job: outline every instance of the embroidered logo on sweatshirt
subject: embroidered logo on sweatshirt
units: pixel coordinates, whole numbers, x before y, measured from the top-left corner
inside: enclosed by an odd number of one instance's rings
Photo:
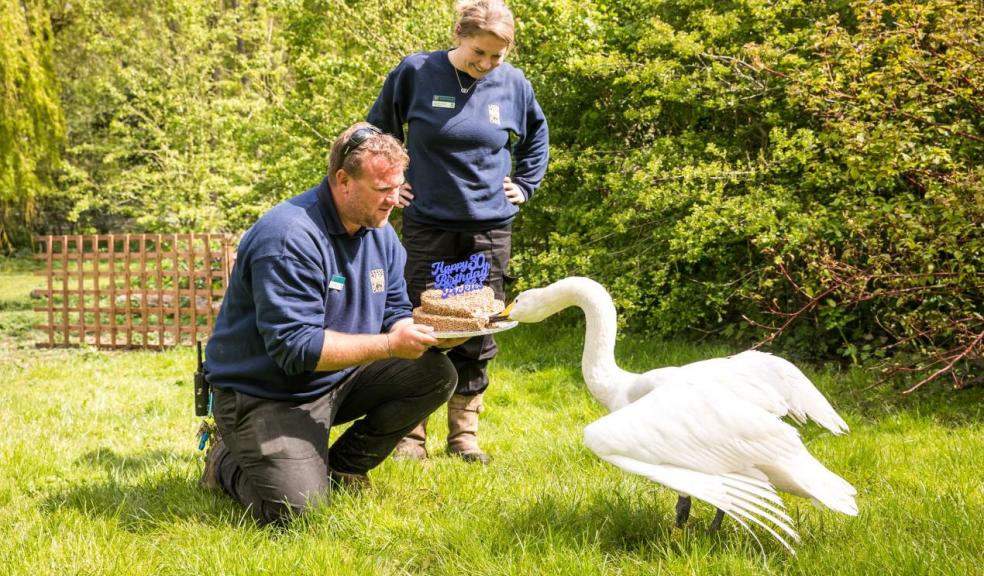
[[[490,104],[488,107],[489,120],[491,124],[500,125],[500,112],[498,104]]]
[[[432,107],[455,109],[455,98],[452,96],[448,96],[434,95],[432,102]]]
[[[385,291],[385,277],[384,270],[380,268],[370,270],[370,282],[372,293],[379,293]]]

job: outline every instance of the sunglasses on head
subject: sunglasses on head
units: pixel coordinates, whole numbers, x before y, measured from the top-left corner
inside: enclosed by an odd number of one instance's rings
[[[358,129],[351,134],[343,147],[341,159],[344,161],[350,153],[369,139],[374,136],[383,134],[382,131],[374,126],[367,126]]]

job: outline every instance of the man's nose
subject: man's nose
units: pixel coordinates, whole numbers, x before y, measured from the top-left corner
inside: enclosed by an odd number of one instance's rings
[[[393,188],[390,193],[386,197],[386,201],[391,204],[395,204],[399,203],[401,186],[396,186],[398,187]]]

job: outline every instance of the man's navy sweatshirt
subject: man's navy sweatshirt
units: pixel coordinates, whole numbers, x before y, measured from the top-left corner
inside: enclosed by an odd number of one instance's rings
[[[317,186],[269,210],[241,238],[235,263],[213,332],[206,347],[207,380],[214,386],[268,399],[303,401],[323,395],[356,368],[316,373],[326,330],[354,334],[377,334],[389,330],[396,321],[412,315],[403,274],[406,255],[393,228],[363,229],[352,236],[346,233],[337,214],[327,179]]]
[[[548,131],[546,119],[529,82],[519,70],[505,62],[477,82],[451,65],[447,50],[434,52],[411,54],[390,72],[367,118],[370,123],[406,142],[411,161],[407,174],[415,198],[404,211],[404,217],[419,223],[447,230],[475,232],[500,227],[513,221],[519,209],[505,197],[503,181],[509,175],[529,199],[543,179],[548,164]],[[467,94],[460,92],[459,81],[469,90]]]

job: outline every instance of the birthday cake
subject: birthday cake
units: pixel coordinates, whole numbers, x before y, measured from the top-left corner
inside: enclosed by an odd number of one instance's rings
[[[477,331],[490,327],[488,317],[504,310],[504,301],[494,299],[494,291],[489,287],[484,287],[478,290],[468,291],[458,294],[444,295],[444,291],[439,289],[426,290],[421,295],[421,306],[413,310],[414,323],[432,326],[437,332],[454,332]]]

